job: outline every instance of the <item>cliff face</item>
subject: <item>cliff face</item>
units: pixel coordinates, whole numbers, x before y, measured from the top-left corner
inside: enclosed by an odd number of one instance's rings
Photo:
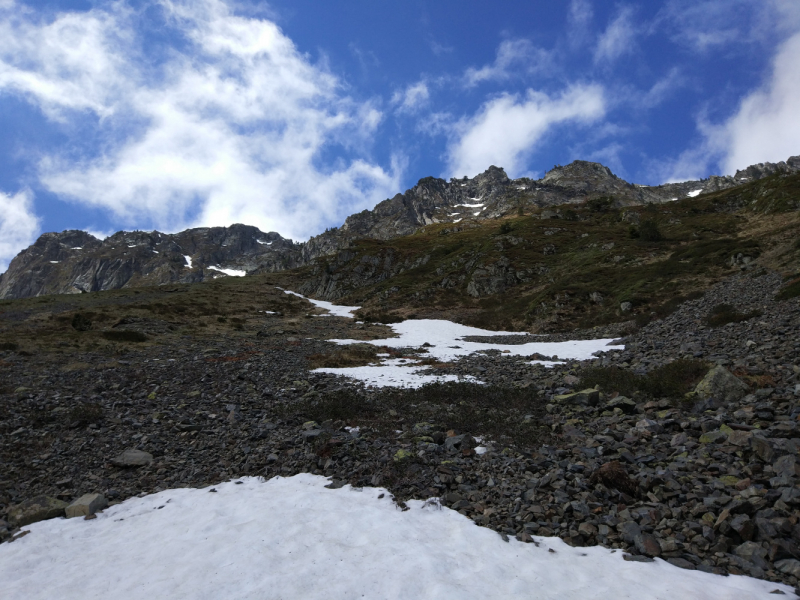
[[[101,241],[82,230],[43,234],[36,242],[13,259],[6,273],[0,275],[0,298],[17,298],[50,294],[64,294],[116,289],[141,285],[154,285],[179,282],[196,282],[225,275],[222,269],[243,274],[254,271],[276,271],[298,266],[301,260],[298,246],[276,233],[264,233],[253,226],[235,225],[230,227],[200,228],[187,230],[176,234],[165,234],[158,232],[119,232]]]
[[[13,259],[7,272],[0,276],[0,298],[17,298],[58,293],[75,293],[179,282],[198,282],[210,278],[236,274],[274,272],[304,265],[320,257],[335,255],[347,249],[356,240],[366,238],[387,240],[412,234],[421,227],[435,223],[462,223],[459,228],[467,226],[468,222],[492,219],[547,207],[581,203],[600,197],[611,198],[617,206],[657,204],[730,188],[775,174],[786,175],[800,171],[800,157],[790,157],[786,162],[753,165],[731,176],[653,186],[635,185],[622,180],[601,164],[583,161],[555,167],[539,180],[509,178],[502,168],[493,166],[474,178],[444,180],[432,177],[423,178],[414,187],[367,210],[349,216],[341,227],[329,230],[303,243],[295,243],[274,232],[264,233],[254,227],[236,224],[230,227],[196,228],[173,234],[154,232],[120,232],[102,241],[80,230],[43,234],[36,242]]]

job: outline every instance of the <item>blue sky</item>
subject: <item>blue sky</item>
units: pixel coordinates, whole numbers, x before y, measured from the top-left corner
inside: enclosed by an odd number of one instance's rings
[[[800,150],[800,4],[794,0],[668,0],[661,2],[539,2],[447,0],[402,2],[278,0],[269,3],[226,0],[114,2],[0,0],[0,269],[42,232],[78,228],[104,235],[122,229],[176,231],[187,227],[246,223],[302,240],[412,185],[423,176],[473,176],[494,163],[513,177],[541,177],[550,167],[577,159],[601,161],[626,180],[650,184],[731,173],[752,163],[784,160]]]

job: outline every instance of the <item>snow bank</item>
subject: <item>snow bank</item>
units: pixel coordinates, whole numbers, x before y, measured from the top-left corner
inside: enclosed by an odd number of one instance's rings
[[[393,348],[418,347],[429,344],[427,355],[443,361],[451,361],[476,352],[495,349],[513,356],[526,356],[537,353],[547,356],[557,356],[562,360],[570,359],[583,360],[591,358],[594,353],[599,351],[625,349],[622,345],[609,346],[612,339],[603,339],[557,342],[535,342],[513,345],[462,341],[465,336],[494,336],[529,335],[525,333],[485,330],[443,320],[420,319],[407,321],[390,325],[398,337],[367,341],[359,340],[336,339],[331,341],[341,344],[366,343]]]
[[[183,255],[184,259],[185,259],[187,268],[191,269],[192,267],[192,260],[191,256],[187,255]]]
[[[698,189],[690,192],[686,195],[689,197],[695,197],[699,195],[703,191],[702,189]]]
[[[246,271],[242,270],[229,269],[221,268],[217,266],[209,266],[206,268],[221,272],[225,274],[225,275],[232,276],[242,277],[246,275]]]
[[[334,316],[352,318],[356,317],[353,313],[362,307],[356,306],[341,306],[325,301],[312,299],[295,292],[287,290],[283,290],[285,293],[297,296],[305,299],[320,308],[327,310],[330,314],[321,316]]]
[[[10,544],[0,545],[0,578],[4,600],[84,600],[112,598],[151,600],[155,598],[318,599],[362,598],[403,599],[449,598],[566,600],[596,598],[649,600],[666,598],[767,600],[776,588],[792,596],[791,588],[743,576],[724,577],[679,569],[662,561],[643,563],[623,561],[622,552],[599,548],[571,548],[557,538],[535,538],[537,545],[502,540],[498,534],[439,504],[409,501],[410,511],[400,511],[384,489],[326,489],[327,479],[307,473],[288,478],[275,478],[265,483],[252,477],[203,489],[176,489],[130,500],[106,510],[94,520],[58,519],[29,525],[30,534]]]

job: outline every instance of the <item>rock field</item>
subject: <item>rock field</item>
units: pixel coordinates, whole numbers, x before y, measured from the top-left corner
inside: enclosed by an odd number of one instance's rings
[[[140,347],[114,358],[84,353],[66,365],[45,354],[0,353],[0,540],[13,540],[30,520],[62,514],[67,505],[89,493],[82,505],[99,505],[176,486],[203,486],[246,475],[287,476],[304,471],[330,476],[334,488],[345,484],[387,486],[401,508],[405,499],[433,497],[505,537],[558,536],[574,545],[602,545],[626,550],[630,560],[664,559],[685,568],[724,574],[745,574],[798,586],[800,582],[800,431],[800,298],[779,302],[772,299],[781,281],[777,274],[744,272],[721,283],[664,319],[654,321],[624,339],[626,351],[605,353],[594,361],[565,363],[551,369],[493,351],[469,357],[453,365],[433,365],[432,372],[472,375],[492,385],[517,387],[538,397],[539,410],[528,417],[542,444],[527,448],[471,430],[446,431],[442,422],[419,422],[393,409],[393,430],[365,426],[356,420],[316,422],[291,409],[343,389],[372,398],[375,393],[347,380],[308,371],[307,357],[335,349],[326,339],[345,336],[385,337],[385,328],[358,325],[344,319],[301,319],[292,331],[278,316],[265,318],[261,329],[215,339],[185,336],[174,343]],[[633,393],[626,397],[616,389],[583,389],[580,375],[587,366],[619,367],[639,375],[680,358],[707,361],[716,378],[693,396],[680,400]],[[751,318],[714,328],[704,324],[713,307],[726,302]],[[620,327],[575,334],[614,337]]]

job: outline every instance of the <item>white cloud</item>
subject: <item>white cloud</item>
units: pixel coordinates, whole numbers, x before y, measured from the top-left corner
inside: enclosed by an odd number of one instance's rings
[[[589,37],[590,26],[594,15],[591,3],[587,0],[571,0],[568,16],[568,35],[570,46],[575,49],[586,44]]]
[[[52,22],[42,24],[31,18],[6,19],[0,35],[6,42],[0,52],[0,89],[17,91],[42,108],[50,119],[68,120],[85,111],[97,115],[103,153],[77,162],[72,156],[45,156],[40,163],[40,180],[52,191],[77,203],[108,209],[122,226],[153,226],[172,231],[190,225],[225,225],[239,221],[301,239],[396,192],[400,160],[388,171],[370,162],[364,153],[383,116],[371,102],[357,102],[343,94],[339,79],[301,54],[273,22],[236,15],[223,0],[189,2],[161,0],[160,4],[169,15],[169,25],[187,39],[188,48],[170,47],[162,64],[149,64],[136,49],[142,43],[137,15],[114,4],[105,10],[59,14]],[[320,154],[338,148],[342,155],[330,169],[319,166]]]
[[[723,163],[724,171],[729,174],[755,163],[767,161],[774,162],[783,160],[792,155],[800,154],[800,112],[797,107],[800,96],[800,32],[782,44],[774,59],[770,80],[761,88],[751,93],[743,99],[736,114],[721,127],[712,132],[712,144],[727,149]]]
[[[0,272],[4,272],[7,268],[10,260],[22,250],[34,242],[39,232],[40,220],[34,213],[33,206],[33,195],[26,189],[11,196],[0,191]]]
[[[473,68],[468,68],[463,76],[466,87],[472,87],[480,83],[487,81],[508,79],[515,74],[523,73],[528,74],[546,69],[551,63],[552,57],[548,51],[535,47],[529,40],[521,39],[505,40],[499,45],[494,63],[484,66],[479,69]]]
[[[624,55],[632,52],[635,47],[635,41],[636,32],[632,20],[633,13],[631,9],[627,7],[622,9],[615,19],[611,22],[605,31],[600,37],[595,51],[594,58],[594,63],[608,62],[612,62]]]
[[[391,102],[399,108],[396,109],[400,112],[414,112],[426,104],[430,97],[428,86],[423,80],[407,87],[405,90],[395,92],[392,97]]]
[[[451,176],[473,175],[481,172],[491,165],[502,167],[511,175],[523,169],[526,156],[535,149],[537,142],[555,125],[568,122],[587,123],[602,117],[605,112],[604,91],[599,85],[575,85],[556,98],[530,89],[523,99],[515,95],[504,94],[484,104],[476,115],[460,122],[454,127],[453,138],[448,150],[448,171]]]

